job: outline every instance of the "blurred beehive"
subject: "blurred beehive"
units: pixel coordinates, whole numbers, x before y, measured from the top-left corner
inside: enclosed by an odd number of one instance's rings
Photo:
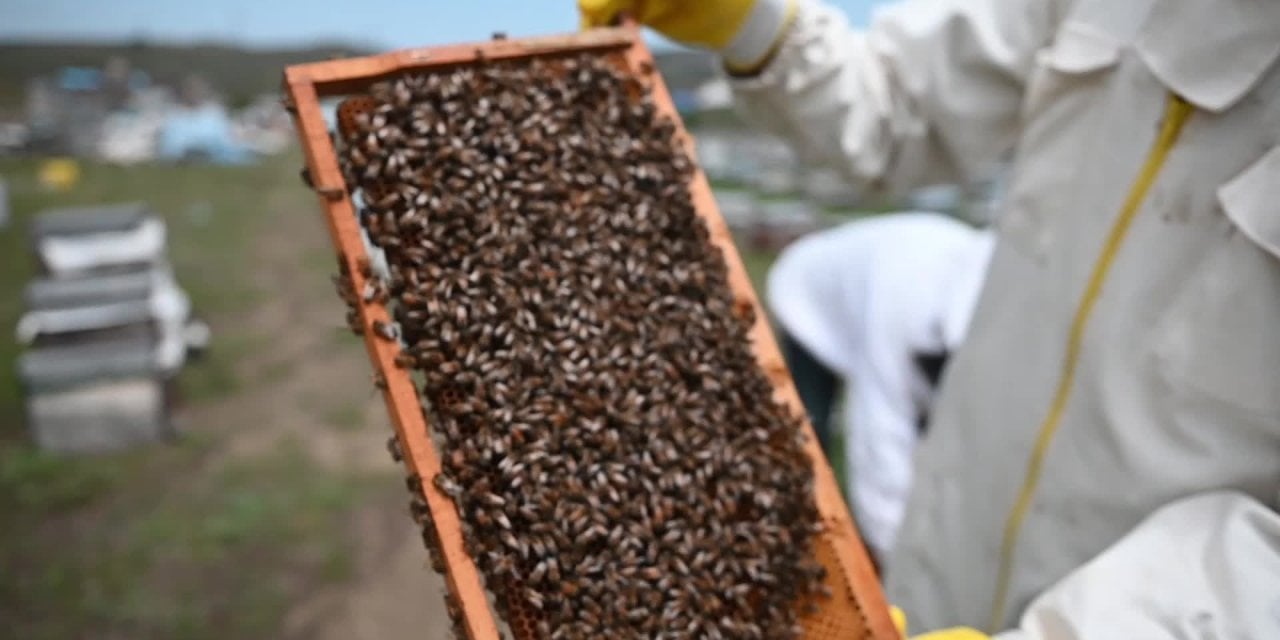
[[[37,443],[45,449],[63,453],[81,453],[120,449],[170,436],[173,381],[191,350],[198,351],[208,339],[206,326],[190,319],[190,299],[176,282],[167,258],[165,223],[142,203],[54,210],[39,214],[32,223],[31,240],[40,273],[25,289],[25,311],[17,326],[18,341],[28,347],[17,363],[25,394],[28,423]]]
[[[475,556],[482,551],[474,540],[464,540],[464,524],[453,501],[461,492],[442,464],[438,442],[434,441],[413,379],[403,367],[414,355],[404,350],[384,290],[393,274],[370,266],[379,262],[366,239],[380,232],[361,225],[382,226],[376,205],[357,217],[357,201],[369,203],[388,196],[377,181],[362,181],[341,169],[335,139],[346,139],[354,128],[369,127],[378,102],[366,93],[377,83],[421,73],[436,74],[522,61],[594,60],[633,79],[650,96],[660,115],[674,124],[674,141],[692,151],[661,80],[653,72],[653,60],[634,28],[614,28],[569,36],[520,40],[497,39],[489,43],[403,51],[385,55],[296,66],[286,70],[287,103],[295,115],[308,160],[307,178],[321,196],[341,265],[340,289],[354,306],[353,325],[364,334],[379,386],[383,388],[396,431],[392,446],[410,472],[410,490],[421,498],[418,517],[426,524],[425,539],[440,552],[439,564],[446,574],[452,611],[457,612],[460,632],[472,638],[499,638],[499,617],[520,638],[566,636],[546,627],[539,594],[484,581]],[[828,597],[796,595],[792,600],[804,638],[896,638],[877,580],[861,546],[829,466],[810,432],[802,450],[812,471],[813,498],[822,527],[812,540],[794,542],[824,568]],[[710,242],[723,255],[727,278],[719,284],[727,290],[708,292],[731,301],[734,315],[750,322],[748,333],[756,367],[772,387],[773,397],[795,415],[804,415],[797,396],[704,176],[693,168],[687,194]],[[329,131],[319,107],[320,97],[346,96],[337,118],[346,130],[336,137]],[[758,629],[735,634],[732,620],[724,628],[709,620],[710,637],[761,637]],[[459,404],[463,398],[435,398],[427,404]],[[492,604],[486,589],[499,595]]]

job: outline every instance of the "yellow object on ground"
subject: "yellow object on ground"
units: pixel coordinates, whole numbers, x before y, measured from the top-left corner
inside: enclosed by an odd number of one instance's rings
[[[65,191],[75,186],[79,181],[81,173],[79,164],[76,160],[68,158],[56,158],[43,162],[39,168],[38,177],[39,182],[44,188],[56,191]]]

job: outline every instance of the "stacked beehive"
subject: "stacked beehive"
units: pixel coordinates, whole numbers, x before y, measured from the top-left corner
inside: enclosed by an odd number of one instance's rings
[[[207,327],[190,318],[190,301],[175,280],[166,252],[166,228],[162,219],[140,203],[57,210],[38,214],[32,226],[32,243],[40,274],[25,287],[25,312],[17,326],[18,340],[28,346],[17,363],[25,393],[27,421],[37,445],[61,453],[86,453],[121,449],[173,435],[169,412],[173,380],[193,347],[197,349],[207,340]]]

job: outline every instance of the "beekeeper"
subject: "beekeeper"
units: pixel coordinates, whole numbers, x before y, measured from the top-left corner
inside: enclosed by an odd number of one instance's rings
[[[842,385],[845,409],[843,416],[844,458],[847,462],[847,492],[861,536],[878,561],[886,557],[901,521],[911,483],[913,451],[925,425],[944,362],[961,343],[993,248],[994,235],[938,213],[913,212],[879,216],[851,222],[807,236],[786,247],[769,271],[766,298],[787,345],[785,350],[803,400],[830,456],[831,437],[823,437],[829,406],[802,387],[803,381],[831,377],[829,395]],[[804,364],[819,371],[802,372],[795,369]]]
[[[1014,161],[995,254],[963,348],[952,360],[928,437],[919,449],[913,492],[887,571],[887,595],[907,612],[913,631],[965,625],[1009,638],[1280,638],[1280,391],[1280,2],[1273,0],[925,0],[904,2],[880,13],[867,31],[852,31],[838,11],[817,2],[782,0],[579,0],[587,24],[605,23],[624,10],[673,38],[720,51],[743,109],[761,128],[785,136],[804,157],[833,164],[863,183],[897,189],[935,181],[965,181],[1012,149]],[[962,630],[935,637],[983,638],[978,631]]]

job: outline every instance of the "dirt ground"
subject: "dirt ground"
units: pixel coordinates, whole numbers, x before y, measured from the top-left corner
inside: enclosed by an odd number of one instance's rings
[[[322,590],[296,605],[287,615],[282,636],[288,638],[323,640],[380,640],[394,638],[412,638],[424,640],[444,640],[449,637],[447,619],[443,605],[443,586],[439,577],[426,566],[421,540],[402,512],[372,507],[358,512],[351,523],[361,543],[356,556],[357,569],[351,582]]]
[[[285,619],[283,637],[320,640],[381,640],[393,638],[413,638],[423,640],[444,640],[450,637],[449,622],[443,603],[443,581],[429,568],[421,539],[398,499],[395,510],[383,508],[386,503],[356,512],[349,523],[360,542],[356,552],[356,566],[353,580],[340,586],[323,589],[294,606]]]
[[[335,267],[318,268],[332,252],[317,208],[298,210],[292,196],[264,208],[279,219],[264,225],[259,246],[247,254],[255,257],[256,288],[276,293],[243,317],[230,320],[251,326],[263,338],[250,356],[237,363],[239,378],[261,381],[224,400],[193,409],[186,418],[190,429],[233,423],[254,425],[237,430],[220,451],[227,459],[243,458],[290,438],[303,444],[310,456],[335,473],[376,474],[387,477],[368,503],[353,510],[345,524],[356,542],[350,581],[321,588],[292,606],[284,618],[282,637],[317,640],[411,638],[434,640],[448,637],[441,578],[427,566],[426,552],[407,511],[407,497],[385,445],[391,430],[383,401],[372,386],[369,365],[362,346],[341,327],[343,309],[326,280]]]

